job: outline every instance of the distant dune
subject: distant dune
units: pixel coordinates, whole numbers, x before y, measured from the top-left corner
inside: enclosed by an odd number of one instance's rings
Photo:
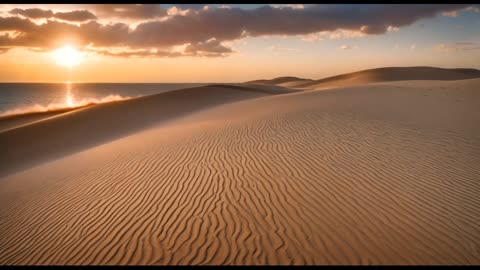
[[[480,117],[480,79],[442,81],[435,79],[412,81],[411,69],[400,75],[390,74],[391,69],[363,72],[376,74],[376,80],[392,80],[387,84],[371,84],[343,87],[330,91],[295,91],[273,85],[261,86],[254,82],[242,85],[214,85],[179,90],[80,109],[0,132],[0,264],[160,264],[456,264],[480,264]],[[473,75],[465,70],[443,78],[453,79]],[[409,77],[408,81],[391,81]]]
[[[282,77],[270,80],[258,80],[257,83],[280,85],[289,87],[311,89],[321,89],[337,87],[358,85],[370,83],[393,81],[416,80],[458,80],[480,78],[480,70],[474,69],[447,69],[432,67],[386,67],[384,68],[371,69],[334,76],[318,80],[311,80],[292,77]],[[289,86],[284,83],[292,82]]]

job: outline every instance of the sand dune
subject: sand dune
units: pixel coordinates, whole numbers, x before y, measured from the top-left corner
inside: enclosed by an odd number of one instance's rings
[[[311,80],[303,79],[295,80],[295,77],[283,77],[271,80],[261,80],[257,83],[280,85],[287,87],[310,89],[327,89],[337,87],[341,87],[381,82],[413,80],[458,80],[480,78],[480,70],[472,69],[447,69],[431,67],[387,67],[383,68],[371,69],[334,76],[318,80]],[[290,84],[285,84],[284,81],[294,81]]]
[[[41,121],[0,132],[0,147],[4,154],[0,156],[0,176],[40,163],[53,158],[59,158],[65,155],[133,133],[165,121],[170,121],[189,113],[224,103],[261,96],[273,93],[268,90],[224,85],[216,85],[208,87],[199,87],[177,90],[150,96],[102,104],[62,114],[47,121]],[[33,140],[31,134],[36,134]]]
[[[480,139],[480,102],[480,79],[469,80],[441,82],[411,81],[352,87],[325,91],[306,91],[273,95],[264,91],[245,91],[235,87],[221,86],[190,89],[98,106],[69,113],[30,125],[0,133],[1,146],[9,149],[0,157],[1,171],[15,167],[15,173],[0,178],[0,264],[480,264]],[[22,158],[33,155],[30,149],[36,149],[35,156],[41,155],[43,160],[34,167],[21,170]],[[64,157],[58,160],[47,161],[47,156]],[[96,143],[83,144],[83,140]]]

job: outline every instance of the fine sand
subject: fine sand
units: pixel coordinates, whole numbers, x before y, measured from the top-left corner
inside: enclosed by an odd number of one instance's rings
[[[325,90],[297,91],[248,85],[220,85],[180,90],[80,109],[19,127],[0,132],[0,264],[430,264],[480,264],[480,106],[480,78],[454,81],[411,81],[389,82]]]

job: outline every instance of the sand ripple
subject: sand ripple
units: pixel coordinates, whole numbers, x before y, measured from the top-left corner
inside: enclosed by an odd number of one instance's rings
[[[361,114],[347,109],[336,111],[319,101],[325,94],[311,93],[266,97],[230,104],[195,115],[178,122],[142,132],[11,176],[0,181],[0,264],[480,264],[480,146],[478,138],[459,129],[432,128],[419,130],[410,120],[386,121],[384,115]],[[41,184],[34,188],[25,185],[34,175]],[[76,168],[60,170],[74,164]],[[337,103],[345,100],[336,95]]]

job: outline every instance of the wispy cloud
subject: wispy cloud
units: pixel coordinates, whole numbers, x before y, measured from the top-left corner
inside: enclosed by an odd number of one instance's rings
[[[324,40],[324,38],[322,34],[314,33],[313,34],[309,34],[301,36],[301,40],[308,42],[313,42],[320,41]]]
[[[360,31],[355,31],[339,29],[340,30],[330,31],[326,31],[304,35],[300,36],[303,41],[312,42],[326,40],[347,39],[366,37],[368,35]],[[394,31],[389,28],[387,31]]]
[[[298,9],[304,9],[305,7],[305,5],[301,4],[271,4],[270,6],[274,7],[275,8],[281,8],[279,9],[283,8]]]
[[[452,17],[458,17],[459,14],[458,11],[451,11],[447,12],[443,12],[442,14],[443,16]]]
[[[299,49],[295,48],[282,47],[274,45],[275,46],[271,46],[267,47],[268,50],[276,52],[296,52],[300,51]]]
[[[480,50],[480,43],[476,42],[456,42],[454,43],[449,43],[447,44],[443,43],[435,45],[433,48],[436,52],[452,52],[465,51],[476,50]]]
[[[343,44],[345,45],[341,45],[339,48],[339,49],[344,50],[350,50],[358,48],[359,47],[355,45],[351,45]]]
[[[471,6],[465,9],[467,10],[476,12],[480,12],[480,7],[478,6]]]

